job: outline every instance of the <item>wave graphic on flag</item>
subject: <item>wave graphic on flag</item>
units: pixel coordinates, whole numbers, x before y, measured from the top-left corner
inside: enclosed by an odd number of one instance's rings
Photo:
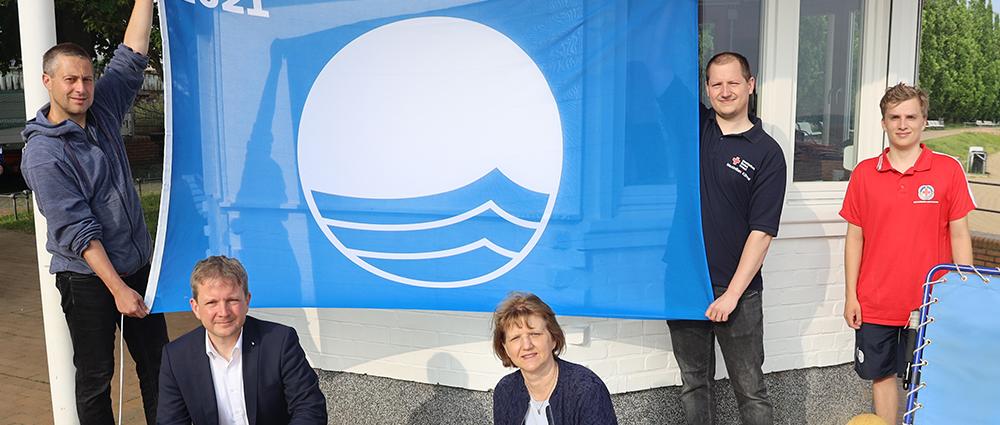
[[[536,62],[516,42],[494,28],[470,20],[447,17],[420,17],[393,22],[373,29],[355,38],[330,58],[309,89],[299,124],[297,152],[299,176],[314,219],[334,247],[354,264],[388,281],[421,287],[454,288],[485,283],[504,275],[524,260],[541,237],[555,204],[563,165],[561,119],[553,92]]]
[[[362,261],[386,273],[403,279],[428,282],[454,282],[469,281],[486,275],[519,259],[533,241],[532,237],[544,227],[542,219],[551,196],[529,190],[512,181],[496,168],[485,176],[466,186],[446,193],[403,199],[371,199],[340,196],[313,191],[312,196],[321,222],[343,246],[342,252],[353,259]]]
[[[241,260],[252,277],[255,308],[290,307],[406,309],[490,312],[509,291],[536,292],[562,315],[656,319],[699,319],[712,300],[699,214],[697,144],[698,53],[697,0],[645,1],[574,0],[294,1],[272,6],[269,19],[194,5],[191,1],[161,1],[165,84],[164,192],[147,302],[158,312],[189,309],[191,268],[206,255],[224,254]]]

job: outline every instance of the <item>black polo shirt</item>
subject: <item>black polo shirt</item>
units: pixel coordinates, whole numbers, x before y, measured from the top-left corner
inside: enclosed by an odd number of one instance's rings
[[[746,241],[751,231],[759,230],[773,236],[777,235],[786,185],[786,166],[783,153],[777,142],[764,131],[758,118],[750,117],[754,127],[740,134],[723,135],[713,110],[702,107],[700,140],[700,182],[702,225],[708,265],[713,286],[727,287],[736,270]],[[762,280],[758,270],[747,289],[762,290]]]

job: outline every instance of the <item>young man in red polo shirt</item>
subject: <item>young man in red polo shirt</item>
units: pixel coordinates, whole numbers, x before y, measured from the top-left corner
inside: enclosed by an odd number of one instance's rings
[[[855,370],[862,379],[872,380],[875,413],[888,423],[896,423],[898,398],[896,375],[903,370],[900,340],[911,311],[917,309],[921,303],[922,285],[929,269],[939,263],[971,264],[973,257],[967,215],[975,207],[962,166],[955,158],[934,152],[920,143],[922,132],[927,123],[928,97],[922,90],[902,83],[888,89],[881,101],[882,126],[891,144],[880,156],[860,162],[852,174],[840,215],[848,222],[845,251],[846,298],[844,316],[849,326],[856,330]]]

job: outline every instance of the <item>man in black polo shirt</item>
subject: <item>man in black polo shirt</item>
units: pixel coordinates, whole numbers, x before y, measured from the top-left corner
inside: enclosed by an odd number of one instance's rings
[[[743,424],[773,424],[773,408],[768,396],[761,367],[764,361],[761,267],[771,240],[777,233],[785,190],[786,166],[781,148],[761,127],[760,119],[748,115],[748,101],[756,86],[747,61],[740,53],[724,52],[714,56],[706,67],[706,91],[713,109],[701,108],[700,180],[702,223],[707,260],[715,298],[704,315],[711,321],[677,320],[668,321],[674,353],[682,373],[681,399],[688,424],[714,424],[714,405],[711,386],[715,376],[714,339],[718,339],[736,398]]]

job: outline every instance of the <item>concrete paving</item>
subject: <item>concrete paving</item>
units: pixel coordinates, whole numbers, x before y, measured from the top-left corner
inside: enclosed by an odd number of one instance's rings
[[[34,235],[0,230],[0,337],[4,341],[0,346],[0,424],[11,425],[53,423],[53,418],[42,319]],[[134,371],[134,363],[126,356],[123,424],[144,423],[137,381]],[[190,313],[172,313],[167,315],[169,334],[174,338],[197,326],[197,322]],[[117,401],[118,387],[117,370],[112,389],[113,398]],[[118,411],[116,401],[113,408]]]

